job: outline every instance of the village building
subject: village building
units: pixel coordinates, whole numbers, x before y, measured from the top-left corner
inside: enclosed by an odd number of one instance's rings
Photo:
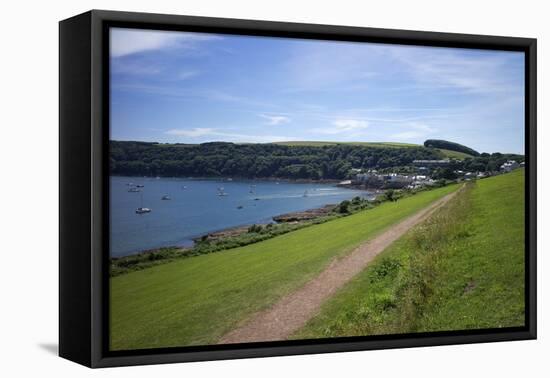
[[[520,167],[520,164],[513,160],[509,160],[500,166],[500,170],[503,172],[510,172]]]
[[[450,161],[449,159],[443,159],[439,160],[415,160],[413,161],[413,165],[421,167],[428,168],[443,167],[449,165]]]

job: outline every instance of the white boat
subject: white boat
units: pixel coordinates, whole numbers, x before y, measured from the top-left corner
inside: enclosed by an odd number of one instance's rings
[[[165,195],[161,197],[161,200],[171,200],[171,197],[167,195]]]
[[[128,192],[140,192],[141,190],[139,188],[133,187],[129,189],[128,188]]]
[[[149,209],[151,208],[143,207],[143,194],[141,194],[140,197],[140,207],[139,207],[135,210],[136,214],[142,214],[149,213],[153,210]]]

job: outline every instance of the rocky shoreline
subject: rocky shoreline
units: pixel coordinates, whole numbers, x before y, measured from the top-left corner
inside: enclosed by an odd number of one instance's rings
[[[319,208],[310,209],[282,214],[272,217],[273,221],[278,224],[286,223],[290,223],[294,224],[312,220],[329,215],[338,205],[333,204],[325,205]],[[230,237],[234,237],[249,233],[249,228],[254,225],[246,225],[242,226],[232,227],[229,228],[204,234],[193,239],[194,242],[214,241]]]
[[[274,221],[278,223],[299,222],[309,220],[328,215],[330,213],[335,209],[337,205],[333,204],[329,204],[322,207],[318,208],[301,211],[292,212],[272,217]]]

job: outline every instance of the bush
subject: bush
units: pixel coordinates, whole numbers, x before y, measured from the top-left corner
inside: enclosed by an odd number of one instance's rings
[[[397,200],[396,196],[396,192],[392,189],[388,189],[384,194],[385,199],[389,201],[395,201]]]
[[[345,214],[349,213],[350,201],[346,200],[345,200],[341,202],[338,208],[338,212],[342,214]]]
[[[384,258],[380,264],[375,265],[370,274],[370,281],[373,282],[377,280],[381,279],[391,274],[394,274],[402,265],[400,261],[396,259],[390,258]]]
[[[262,230],[262,226],[260,225],[252,224],[248,229],[248,233],[260,233]]]

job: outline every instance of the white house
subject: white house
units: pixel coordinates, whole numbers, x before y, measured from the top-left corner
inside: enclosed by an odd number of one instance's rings
[[[501,165],[500,170],[504,172],[509,172],[515,169],[519,168],[520,165],[515,161],[514,160],[510,160]]]

